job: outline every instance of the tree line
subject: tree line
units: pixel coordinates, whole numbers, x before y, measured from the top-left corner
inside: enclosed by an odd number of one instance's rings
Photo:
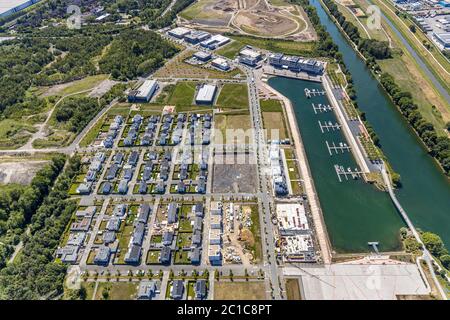
[[[55,261],[54,254],[59,244],[61,237],[77,206],[75,201],[69,199],[68,191],[73,180],[80,169],[81,163],[80,156],[77,155],[69,159],[63,171],[57,179],[54,186],[42,203],[32,216],[30,226],[30,236],[24,236],[24,244],[19,261],[9,264],[0,271],[0,299],[17,300],[32,300],[46,298],[50,295],[63,293],[63,283],[66,272],[66,266],[59,262]]]
[[[13,251],[13,246],[18,244],[23,237],[25,228],[30,221],[34,213],[48,194],[56,178],[60,173],[63,168],[65,160],[64,156],[54,156],[51,161],[36,173],[30,184],[26,186],[20,185],[9,185],[0,189],[0,242],[3,244],[0,248],[0,268],[3,268]]]
[[[434,127],[431,123],[425,120],[420,112],[419,112],[417,104],[414,103],[411,93],[400,89],[391,75],[387,73],[383,73],[380,78],[380,82],[389,95],[406,119],[413,127],[421,139],[427,146],[431,155],[440,163],[444,171],[448,175],[450,175],[450,139],[446,136],[438,136]]]
[[[165,59],[172,57],[179,50],[166,40],[162,39],[159,35],[152,31],[138,30],[124,30],[112,41],[109,48],[102,58],[99,63],[101,72],[106,73],[110,73],[114,79],[123,80],[133,79],[134,77],[145,75],[154,71],[163,65]]]

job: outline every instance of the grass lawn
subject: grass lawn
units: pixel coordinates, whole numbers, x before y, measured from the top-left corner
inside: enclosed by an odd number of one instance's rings
[[[300,292],[300,288],[298,279],[291,278],[287,278],[289,279],[286,279],[286,289],[287,299],[290,300],[302,300]]]
[[[223,56],[230,59],[234,59],[235,57],[239,52],[239,51],[246,45],[241,42],[236,40],[215,51],[216,54]]]
[[[12,149],[17,148],[23,145],[27,142],[31,135],[31,133],[35,133],[37,130],[33,125],[24,122],[12,119],[6,119],[0,121],[0,149]]]
[[[280,100],[270,99],[266,100],[260,100],[260,105],[262,113],[263,112],[281,112],[283,111],[282,104]]]
[[[232,130],[236,130],[241,129],[245,131],[246,130],[251,128],[251,119],[249,114],[227,115],[219,114],[215,116],[215,129],[220,130],[221,136],[220,136],[218,131],[215,132],[215,138],[217,143],[231,143],[231,141],[227,141],[227,129]],[[238,138],[243,138],[242,136]]]
[[[149,250],[147,254],[146,263],[147,264],[159,264],[159,260],[160,250]]]
[[[262,38],[255,37],[242,35],[233,35],[229,37],[244,44],[245,44],[259,48],[276,52],[279,52],[290,55],[309,56],[315,56],[315,42],[308,42],[290,41],[278,39],[274,39]]]
[[[72,84],[57,92],[57,94],[63,96],[71,94],[78,92],[87,90],[95,88],[97,85],[109,77],[105,74],[99,74],[101,75],[97,75],[89,76],[80,80],[75,80]]]
[[[133,300],[137,294],[138,283],[134,282],[99,282],[95,298],[95,300],[103,300],[105,299],[104,291],[107,298],[106,300]]]
[[[175,88],[170,96],[168,100],[168,104],[177,106],[178,105],[190,105],[194,104],[194,97],[197,83],[196,82],[186,81],[180,81],[176,84]]]
[[[262,257],[262,250],[261,231],[259,217],[258,205],[254,204],[249,206],[251,209],[251,218],[252,224],[250,229],[253,235],[254,241],[253,251],[254,259],[255,262],[260,262]]]
[[[183,251],[179,250],[179,251],[174,252],[174,264],[191,264],[189,257],[188,258],[189,252],[187,251]]]
[[[248,109],[249,102],[248,93],[248,88],[246,84],[233,84],[227,83],[223,85],[221,90],[216,104],[222,108],[227,109]]]
[[[264,300],[267,298],[265,292],[266,291],[264,282],[257,281],[234,282],[216,281],[214,285],[214,300]]]
[[[262,115],[263,119],[264,127],[267,131],[267,135],[269,139],[282,140],[288,138],[287,130],[285,124],[284,117],[282,112],[263,112]]]

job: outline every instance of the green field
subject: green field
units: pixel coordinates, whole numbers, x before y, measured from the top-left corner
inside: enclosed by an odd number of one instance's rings
[[[221,90],[217,101],[217,105],[225,109],[248,109],[248,88],[246,84],[230,84],[226,83],[228,84],[224,84]]]
[[[21,146],[27,142],[31,135],[33,133],[38,130],[33,126],[24,122],[12,119],[6,119],[1,121],[0,122],[0,149],[10,148],[12,149],[17,148]]]
[[[176,105],[174,106],[183,105],[192,105],[194,102],[194,97],[197,83],[196,82],[186,81],[179,81],[176,85],[167,102],[171,105]]]
[[[315,56],[315,42],[307,42],[289,41],[277,39],[258,38],[249,36],[237,35],[230,35],[230,39],[231,38],[240,42],[247,45],[253,46],[258,48],[272,51],[279,52],[290,55],[311,56]]]
[[[234,58],[245,45],[241,42],[236,40],[215,51],[216,54],[223,56],[230,59],[234,59]]]
[[[281,112],[283,111],[281,102],[282,101],[273,99],[270,99],[266,100],[260,100],[260,105],[262,113],[263,112]]]

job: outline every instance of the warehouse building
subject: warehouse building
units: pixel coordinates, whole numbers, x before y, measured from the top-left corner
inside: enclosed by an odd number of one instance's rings
[[[213,50],[217,48],[222,46],[230,41],[230,38],[217,34],[206,40],[201,42],[200,44],[201,46],[211,50]]]
[[[218,88],[214,85],[210,85],[206,84],[199,89],[197,94],[196,97],[196,104],[209,104],[209,105],[213,104],[217,89]]]
[[[178,27],[173,29],[168,32],[169,35],[179,39],[183,39],[186,36],[191,33],[191,30],[187,28],[182,27]]]
[[[196,44],[200,42],[204,41],[210,38],[211,36],[211,34],[205,31],[199,31],[195,30],[184,36],[185,41],[192,44]]]
[[[158,88],[158,83],[154,80],[145,80],[143,84],[138,88],[140,89],[130,91],[129,95],[128,96],[128,101],[131,102],[148,102],[151,98]]]
[[[433,36],[436,41],[442,48],[443,49],[450,49],[450,33],[433,33]]]

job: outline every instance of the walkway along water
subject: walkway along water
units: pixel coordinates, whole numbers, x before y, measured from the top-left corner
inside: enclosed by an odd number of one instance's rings
[[[366,115],[367,120],[372,126],[379,137],[383,151],[396,172],[401,174],[402,188],[396,191],[396,195],[412,222],[416,227],[434,232],[440,235],[446,246],[450,248],[450,183],[448,179],[442,172],[408,124],[392,103],[370,71],[366,67],[364,63],[335,25],[321,6],[318,0],[311,0],[311,4],[316,8],[321,22],[326,28],[342,53],[344,61],[352,76],[357,97],[358,106]],[[388,227],[389,221],[379,222]]]

